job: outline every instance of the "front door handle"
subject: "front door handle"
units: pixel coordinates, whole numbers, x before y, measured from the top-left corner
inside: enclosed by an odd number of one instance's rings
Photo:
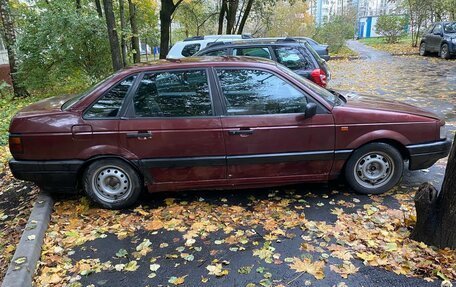
[[[243,129],[239,130],[232,130],[228,131],[228,134],[231,135],[252,135],[254,131],[250,129]]]
[[[143,139],[143,140],[152,138],[152,133],[150,132],[137,132],[135,133],[127,133],[127,138],[134,138]]]

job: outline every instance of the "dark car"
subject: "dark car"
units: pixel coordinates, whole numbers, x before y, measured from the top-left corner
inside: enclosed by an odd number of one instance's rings
[[[343,174],[352,188],[359,193],[376,194],[389,190],[400,180],[406,159],[411,170],[426,168],[448,154],[450,145],[444,133],[444,122],[435,115],[416,107],[402,103],[368,98],[347,99],[304,79],[288,69],[271,61],[244,57],[202,58],[160,61],[153,65],[137,66],[122,70],[84,94],[74,97],[64,96],[41,101],[24,108],[13,118],[10,126],[9,147],[14,158],[9,164],[15,178],[32,181],[45,190],[64,192],[81,188],[96,202],[107,208],[122,208],[134,203],[145,186],[149,192],[194,189],[245,188],[281,185],[303,182],[321,182],[334,179]]]
[[[426,34],[422,38],[420,44],[420,55],[424,56],[430,53],[438,53],[439,56],[445,59],[448,59],[456,55],[456,22],[438,22],[433,24]]]
[[[194,56],[221,56],[225,55],[242,56],[250,56],[270,59],[284,65],[301,76],[311,80],[324,88],[330,79],[330,72],[326,63],[314,50],[307,41],[290,38],[256,38],[254,39],[248,39],[240,41],[222,42],[217,42],[209,45],[204,49],[195,54]]]
[[[311,38],[305,37],[295,37],[295,39],[307,41],[314,50],[318,53],[320,57],[326,61],[330,60],[329,51],[329,46],[327,45],[321,44]]]

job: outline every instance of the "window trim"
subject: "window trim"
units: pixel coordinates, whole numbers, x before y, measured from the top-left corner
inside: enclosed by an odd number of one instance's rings
[[[138,84],[138,79],[141,74],[142,73],[133,73],[128,75],[127,75],[113,84],[107,89],[99,96],[87,107],[82,111],[82,119],[87,120],[109,120],[118,119],[122,118],[122,116],[125,110],[128,105],[127,101],[133,89],[136,88],[137,82]],[[87,112],[103,97],[112,90],[112,88],[116,86],[122,82],[123,81],[132,76],[136,77],[133,82],[133,83],[128,90],[121,104],[121,106],[116,116],[114,117],[87,117]]]
[[[181,68],[160,70],[151,70],[143,71],[140,76],[138,81],[135,86],[134,89],[126,99],[128,102],[125,111],[124,116],[120,119],[137,120],[149,120],[153,119],[157,120],[172,119],[197,119],[212,118],[219,117],[219,110],[216,105],[214,99],[213,84],[210,78],[211,70],[207,67],[194,67],[196,68],[185,69]],[[170,72],[186,72],[189,71],[204,71],[206,74],[209,92],[209,96],[211,103],[211,108],[214,115],[206,116],[182,116],[162,117],[158,116],[154,117],[140,117],[136,116],[135,112],[133,99],[136,93],[143,78],[146,74],[152,74]]]
[[[308,93],[303,89],[297,85],[281,75],[275,71],[267,69],[260,67],[235,67],[229,66],[225,67],[221,66],[216,66],[218,67],[213,67],[213,72],[216,82],[216,89],[217,93],[222,109],[221,117],[248,117],[265,116],[288,115],[300,115],[304,114],[304,111],[300,113],[285,113],[263,114],[241,115],[229,115],[227,111],[227,107],[225,101],[224,102],[225,97],[223,91],[220,80],[218,77],[217,72],[219,70],[257,70],[270,73],[276,76],[290,85],[302,93],[307,99],[307,103],[311,102],[316,104],[320,109],[317,108],[317,114],[327,114],[329,113],[328,109],[315,99]]]

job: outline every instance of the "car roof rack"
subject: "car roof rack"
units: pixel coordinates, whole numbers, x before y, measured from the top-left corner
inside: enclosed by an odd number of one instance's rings
[[[183,40],[184,42],[191,41],[200,40],[204,40],[204,36],[192,36],[194,37],[190,37]]]
[[[295,38],[289,37],[288,37],[281,39],[277,39],[276,43],[277,42],[279,43],[282,42],[298,42]]]

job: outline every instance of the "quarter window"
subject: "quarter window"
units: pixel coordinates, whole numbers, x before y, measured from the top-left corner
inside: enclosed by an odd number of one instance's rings
[[[141,81],[133,99],[135,112],[136,117],[178,117],[201,116],[209,116],[213,115],[212,106],[207,77],[205,70],[195,70],[193,71],[165,72],[145,74]]]
[[[181,54],[185,57],[189,57],[193,55],[197,52],[198,52],[201,46],[200,44],[189,44],[184,47]]]
[[[264,58],[268,59],[272,59],[268,48],[266,47],[254,47],[252,48],[239,48],[233,49],[233,54],[236,56],[247,56]]]
[[[123,80],[119,83],[114,86],[99,99],[85,114],[85,118],[108,118],[117,117],[121,108],[125,98],[129,90],[133,84],[136,77],[136,76],[131,76]]]
[[[305,111],[305,107],[307,100],[305,96],[301,91],[272,73],[259,70],[234,70],[229,69],[225,70],[218,70],[217,72],[221,85],[227,108],[227,115],[252,115],[269,114],[292,113],[301,113]]]
[[[277,61],[292,70],[304,70],[313,69],[313,65],[310,59],[301,52],[301,50],[295,47],[278,47],[274,49],[277,59]]]

